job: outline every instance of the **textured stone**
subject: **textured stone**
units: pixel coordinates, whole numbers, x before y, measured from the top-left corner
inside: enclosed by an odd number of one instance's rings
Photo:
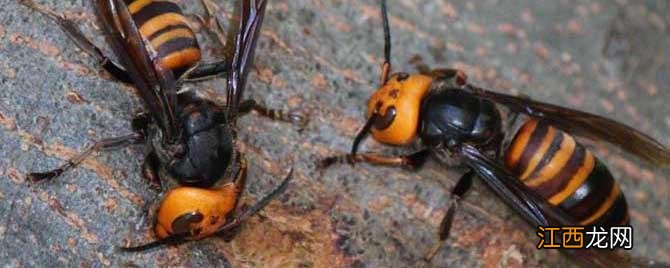
[[[446,209],[449,190],[463,170],[460,166],[444,167],[432,162],[418,172],[358,165],[354,167],[343,166],[321,173],[314,168],[316,158],[347,150],[358,127],[363,123],[365,102],[377,84],[383,44],[377,1],[332,0],[271,1],[246,95],[270,106],[308,111],[312,117],[311,125],[301,134],[289,126],[249,115],[240,121],[240,148],[248,155],[250,170],[245,202],[252,202],[276,185],[292,164],[295,168],[295,179],[286,194],[270,205],[260,216],[249,221],[231,243],[215,238],[139,254],[120,254],[114,247],[126,242],[151,240],[152,205],[161,197],[141,178],[140,166],[145,151],[141,146],[97,155],[55,181],[30,187],[23,177],[26,172],[54,168],[89,141],[128,133],[132,115],[143,107],[133,89],[112,81],[96,67],[92,58],[84,56],[51,21],[20,6],[16,0],[0,0],[0,235],[0,263],[12,266],[115,266],[126,265],[153,266],[211,266],[229,264],[240,267],[414,267],[436,240],[436,230]],[[409,62],[419,54],[428,65],[460,67],[468,73],[471,82],[503,92],[527,94],[534,98],[600,114],[627,123],[670,145],[670,39],[668,32],[670,5],[667,1],[435,1],[390,1],[394,70],[415,70]],[[551,251],[537,251],[535,232],[478,181],[456,217],[452,235],[437,256],[434,265],[529,266],[552,266],[568,262],[564,256]],[[607,163],[628,197],[635,234],[634,254],[670,262],[667,247],[670,230],[670,185],[668,172],[645,164],[609,145],[586,141],[600,158]],[[75,20],[97,44],[105,44],[97,25],[90,1],[43,1],[38,1]],[[199,34],[209,59],[217,58],[222,50],[202,28]],[[224,79],[188,85],[195,89],[224,93]],[[230,1],[216,0],[220,17],[225,21],[232,17]],[[179,1],[189,14],[204,14],[199,1]],[[387,152],[404,152],[369,141],[362,149]]]

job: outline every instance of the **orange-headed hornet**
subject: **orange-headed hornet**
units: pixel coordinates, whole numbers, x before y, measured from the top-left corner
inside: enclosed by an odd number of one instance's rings
[[[435,69],[423,68],[416,74],[400,73],[390,74],[391,43],[386,1],[381,0],[385,45],[380,88],[369,98],[366,122],[354,139],[350,154],[327,157],[318,164],[324,168],[339,162],[366,162],[370,164],[418,168],[432,155],[441,161],[456,155],[469,169],[458,181],[450,193],[452,198],[439,230],[439,238],[442,242],[448,237],[459,200],[471,186],[474,177],[479,177],[501,198],[533,226],[620,226],[629,224],[628,208],[625,197],[605,165],[585,147],[576,141],[571,134],[607,141],[653,164],[666,167],[670,165],[670,150],[649,136],[633,128],[600,116],[534,100],[494,92],[469,84],[464,71],[456,69]],[[639,264],[644,260],[616,255],[608,250],[580,250],[569,252],[585,263],[608,267]],[[424,148],[410,155],[390,156],[372,153],[357,153],[358,147],[370,132],[375,140],[388,145],[406,146],[419,139]],[[505,135],[518,119],[519,113],[529,116],[506,147]],[[504,126],[501,115],[496,105],[506,106],[513,113],[508,127]],[[425,256],[428,261],[439,250],[440,242]]]
[[[34,182],[52,179],[75,167],[95,151],[110,150],[143,143],[150,145],[151,151],[144,161],[144,175],[153,185],[164,186],[161,182],[171,178],[180,185],[167,191],[158,209],[154,231],[158,239],[147,244],[121,248],[128,251],[139,251],[160,245],[200,239],[231,230],[266,206],[273,198],[285,191],[291,178],[291,170],[281,184],[255,204],[242,211],[237,211],[238,201],[245,186],[247,165],[244,155],[235,150],[237,116],[254,111],[269,118],[302,125],[306,123],[307,118],[297,113],[286,113],[264,107],[251,100],[242,101],[247,77],[253,61],[254,51],[261,27],[267,3],[263,0],[240,0],[240,20],[234,41],[232,58],[214,64],[200,64],[200,48],[193,32],[178,5],[170,1],[138,0],[96,0],[95,5],[98,17],[121,64],[114,63],[89,41],[84,36],[72,21],[29,0],[22,0],[23,4],[52,18],[81,49],[97,58],[105,70],[118,80],[133,85],[143,100],[148,112],[137,116],[133,122],[134,132],[124,136],[101,140],[71,159],[58,169],[46,172],[29,174],[28,178]],[[227,74],[227,104],[220,105],[191,91],[179,92],[181,82],[206,78],[223,73]]]

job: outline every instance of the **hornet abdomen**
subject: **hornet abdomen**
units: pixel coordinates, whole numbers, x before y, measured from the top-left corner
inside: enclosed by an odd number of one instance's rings
[[[177,78],[180,76],[188,69],[195,65],[201,58],[201,52],[195,35],[188,23],[188,20],[184,17],[180,8],[177,4],[170,1],[152,0],[125,0],[132,17],[140,32],[143,38],[148,41],[156,54],[154,58],[158,60],[158,64],[165,68],[172,70]]]
[[[615,226],[628,225],[629,219],[626,200],[618,185],[605,165],[587,149],[568,134],[541,121],[530,119],[521,127],[512,141],[505,155],[505,166],[511,171],[530,188],[553,205],[558,206],[577,219],[581,225]]]

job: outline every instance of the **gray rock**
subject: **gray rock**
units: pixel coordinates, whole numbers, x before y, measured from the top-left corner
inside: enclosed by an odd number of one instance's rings
[[[446,167],[432,162],[418,172],[362,165],[337,167],[321,174],[315,167],[316,158],[347,150],[358,127],[363,123],[366,100],[377,84],[383,44],[377,1],[271,1],[246,95],[274,107],[310,112],[311,124],[302,134],[286,124],[271,122],[252,115],[240,120],[240,149],[246,153],[251,165],[245,202],[249,204],[276,185],[292,164],[296,168],[295,179],[287,193],[269,206],[260,216],[249,221],[230,244],[217,237],[136,255],[117,252],[115,246],[151,239],[152,205],[161,198],[142,178],[140,168],[145,149],[140,146],[96,155],[82,166],[54,181],[29,187],[23,174],[54,168],[91,140],[129,133],[131,116],[143,107],[133,89],[110,80],[108,75],[97,68],[92,58],[84,56],[52,22],[11,0],[0,0],[0,249],[0,262],[11,267],[34,266],[221,266],[229,264],[245,267],[414,267],[436,240],[436,231],[448,201],[448,192],[464,169],[458,166]],[[605,115],[637,128],[670,145],[670,98],[668,87],[670,80],[670,4],[666,1],[389,1],[392,28],[394,70],[414,71],[409,61],[419,54],[428,65],[464,68],[473,83],[503,92],[527,94],[534,98]],[[555,266],[568,263],[568,258],[550,250],[537,251],[537,233],[478,181],[456,217],[453,233],[433,262],[437,266]],[[670,219],[668,172],[648,165],[604,143],[585,141],[612,170],[628,197],[635,236],[633,254],[670,262],[667,247]],[[109,51],[99,30],[90,1],[43,1],[38,1],[75,20],[94,41]],[[221,47],[202,29],[199,35],[209,60],[223,54]],[[225,80],[218,79],[188,86],[224,94]],[[369,141],[362,150],[400,153],[411,149],[391,148]],[[221,19],[228,21],[233,14],[230,1],[217,0]],[[189,14],[204,14],[199,1],[179,1]]]

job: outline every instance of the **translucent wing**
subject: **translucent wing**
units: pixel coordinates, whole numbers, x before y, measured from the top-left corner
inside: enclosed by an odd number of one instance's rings
[[[526,114],[548,122],[553,125],[567,132],[596,140],[601,139],[619,147],[655,165],[666,167],[670,167],[670,150],[662,144],[645,134],[629,126],[620,123],[613,120],[589,113],[542,102],[495,92],[476,87],[468,84],[466,87],[472,94],[482,98],[487,99],[505,106],[513,111]]]
[[[238,111],[238,106],[243,96],[244,91],[249,70],[253,62],[254,52],[256,44],[260,31],[267,3],[265,0],[245,0],[241,2],[241,11],[239,27],[235,40],[235,45],[233,57],[229,64],[228,70],[227,93],[228,114],[232,123],[235,123]]]
[[[176,136],[178,132],[175,116],[177,84],[171,70],[161,67],[152,55],[156,55],[156,51],[152,51],[151,46],[146,44],[139,32],[124,1],[120,0],[97,0],[96,2],[99,19],[108,35],[114,51],[124,68],[128,73],[134,85],[154,119],[162,129],[166,139],[171,142]]]

